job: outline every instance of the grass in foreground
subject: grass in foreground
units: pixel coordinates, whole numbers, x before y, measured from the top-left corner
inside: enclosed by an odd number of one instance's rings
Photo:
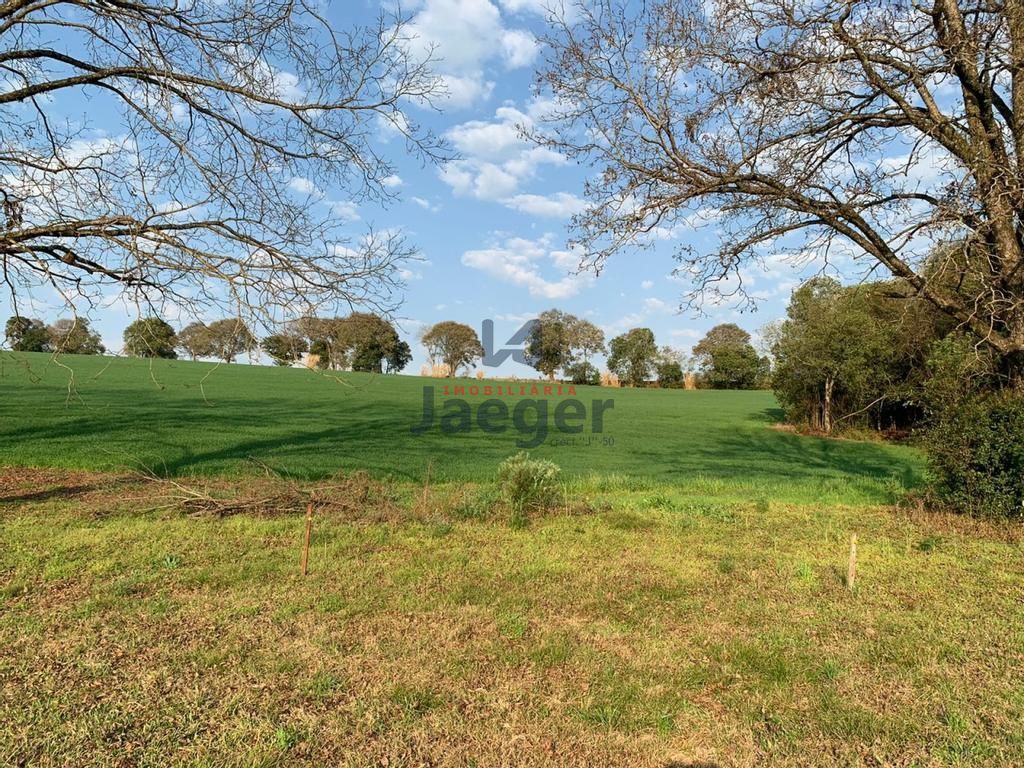
[[[819,504],[794,505],[754,498],[742,503],[663,485],[639,487],[613,478],[574,485],[574,514],[550,514],[517,531],[494,509],[488,487],[379,486],[355,512],[319,514],[315,523],[310,576],[297,575],[303,515],[188,517],[174,511],[155,512],[152,486],[110,486],[103,476],[6,470],[0,481],[0,763],[43,765],[639,766],[872,765],[1010,766],[1024,764],[1024,614],[1024,554],[1016,531],[937,516]],[[859,534],[860,566],[856,593],[843,586],[849,532]]]
[[[444,387],[444,380],[362,374],[320,375],[304,370],[188,362],[65,356],[56,364],[46,355],[0,353],[0,464],[114,470],[146,466],[159,473],[175,476],[253,473],[256,460],[294,477],[313,479],[356,468],[403,482],[488,481],[499,461],[518,451],[515,431],[493,436],[475,428],[467,435],[444,435],[437,428],[417,437],[409,429],[422,421],[423,386]],[[646,483],[666,483],[743,498],[852,503],[887,503],[897,494],[919,482],[922,461],[916,451],[902,446],[805,438],[770,428],[783,418],[771,393],[618,389],[579,387],[578,396],[589,408],[592,399],[615,399],[600,439],[584,445],[559,445],[554,438],[532,452],[555,461],[571,476],[619,474]],[[68,399],[69,375],[74,374],[74,397]],[[484,398],[471,398],[474,409]],[[460,380],[467,387],[481,382]]]

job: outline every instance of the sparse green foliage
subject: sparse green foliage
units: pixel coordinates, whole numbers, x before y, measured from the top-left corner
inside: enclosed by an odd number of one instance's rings
[[[506,499],[512,507],[514,516],[545,510],[555,506],[560,502],[559,467],[551,461],[531,459],[528,453],[521,452],[500,463],[498,473],[498,480]]]
[[[232,363],[239,354],[254,351],[259,343],[246,324],[240,319],[225,319],[210,323],[207,328],[209,337],[211,355],[228,363]]]
[[[175,349],[177,342],[175,331],[167,322],[157,317],[150,317],[137,320],[130,324],[124,331],[124,351],[131,356],[140,357],[172,359],[178,357]]]
[[[104,354],[106,350],[98,334],[92,331],[86,318],[59,319],[48,328],[50,350],[66,354],[93,355]]]
[[[213,356],[214,350],[209,330],[205,323],[197,321],[188,325],[178,333],[176,339],[177,347],[193,360],[203,357]]]

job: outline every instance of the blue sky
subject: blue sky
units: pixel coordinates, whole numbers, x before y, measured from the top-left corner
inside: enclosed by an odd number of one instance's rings
[[[659,344],[688,350],[716,322],[735,322],[755,334],[767,322],[782,315],[789,295],[801,277],[800,271],[768,253],[765,269],[750,269],[744,276],[747,289],[763,300],[758,312],[741,314],[729,305],[704,307],[705,317],[679,312],[680,299],[688,286],[670,275],[676,264],[671,255],[681,245],[713,242],[714,227],[677,231],[650,249],[617,255],[599,276],[573,274],[577,258],[567,250],[568,218],[584,204],[580,197],[589,168],[578,166],[553,152],[530,145],[519,137],[518,128],[544,111],[544,97],[533,92],[533,77],[542,54],[539,42],[547,0],[420,0],[402,7],[413,16],[413,28],[422,43],[436,46],[437,70],[444,78],[450,95],[439,114],[410,105],[416,120],[446,136],[461,158],[445,167],[422,166],[417,159],[403,155],[403,143],[383,129],[378,139],[395,162],[397,172],[388,182],[401,198],[387,209],[336,202],[344,197],[332,189],[318,190],[324,202],[333,201],[335,214],[349,221],[355,236],[369,226],[401,230],[419,250],[423,260],[407,265],[405,301],[396,319],[416,356],[407,373],[417,373],[427,358],[417,339],[422,327],[441,320],[454,319],[479,328],[486,317],[495,320],[497,342],[512,334],[525,320],[552,306],[587,318],[605,330],[608,338],[640,325],[653,329]],[[90,314],[108,349],[121,350],[123,328],[132,318],[132,311],[113,305]],[[358,4],[331,3],[335,24],[343,27],[380,11],[376,0],[358,0]],[[33,311],[52,322],[59,310],[40,301]],[[507,362],[501,372],[528,376],[532,371]],[[91,119],[97,133],[116,135],[116,125],[104,126]],[[302,178],[293,180],[298,193],[308,191]],[[7,302],[0,299],[0,313],[9,314]]]

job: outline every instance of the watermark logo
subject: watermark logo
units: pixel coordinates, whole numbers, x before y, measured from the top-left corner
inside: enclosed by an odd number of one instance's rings
[[[423,387],[423,416],[421,422],[409,428],[412,434],[419,435],[436,428],[446,435],[465,433],[477,429],[486,434],[500,434],[512,430],[520,434],[515,446],[521,448],[534,448],[551,439],[551,444],[578,447],[615,445],[612,437],[604,435],[606,413],[614,408],[614,398],[591,398],[589,405],[577,395],[576,387],[570,384],[510,381],[487,383],[475,384],[448,384]],[[524,347],[539,320],[533,318],[522,324],[498,350],[495,345],[494,320],[485,318],[481,327],[482,365],[496,368],[510,359],[525,366],[532,367]]]
[[[508,384],[444,385],[439,394],[434,386],[424,386],[423,391],[423,420],[409,429],[413,435],[421,435],[437,426],[444,435],[468,433],[475,428],[486,434],[502,434],[511,429],[520,434],[515,446],[521,448],[534,448],[545,442],[552,431],[562,436],[557,444],[576,446],[595,445],[612,446],[613,440],[603,436],[606,413],[614,408],[614,398],[595,398],[591,400],[589,410],[585,402],[577,397],[574,385],[546,384]],[[474,413],[470,399],[488,398],[479,402]],[[439,409],[436,400],[438,394],[444,398]],[[550,397],[565,398],[553,403],[548,402]],[[589,436],[583,436],[588,425]]]
[[[481,341],[484,352],[482,359],[482,365],[486,367],[498,367],[511,357],[512,361],[525,365],[529,365],[524,346],[532,330],[538,321],[534,319],[529,320],[525,323],[505,342],[506,346],[499,350],[495,350],[494,337],[494,321],[490,319],[485,319],[482,324],[481,333]]]

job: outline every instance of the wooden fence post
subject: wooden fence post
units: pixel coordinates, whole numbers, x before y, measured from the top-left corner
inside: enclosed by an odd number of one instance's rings
[[[857,544],[857,535],[853,532],[850,539],[850,546],[847,577],[847,586],[850,591],[853,591],[855,586],[856,572]]]
[[[301,570],[302,576],[308,575],[308,562],[311,536],[312,516],[312,504],[310,501],[307,505],[306,523],[305,528],[304,542],[301,560]]]

